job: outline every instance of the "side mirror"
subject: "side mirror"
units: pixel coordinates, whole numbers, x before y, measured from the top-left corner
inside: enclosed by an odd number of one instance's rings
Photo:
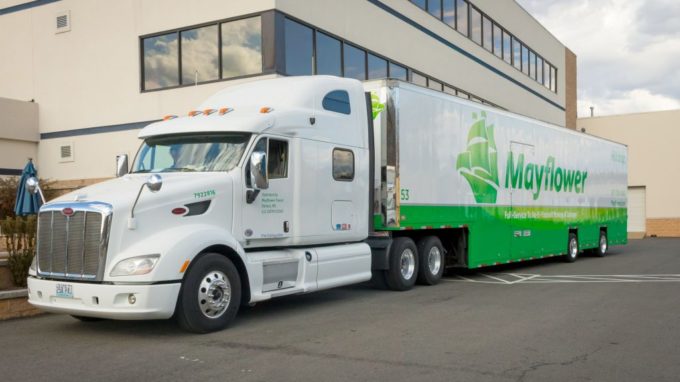
[[[254,188],[259,190],[263,190],[268,188],[267,170],[267,156],[266,152],[262,151],[255,151],[251,154],[250,161],[250,178],[251,184]]]
[[[34,194],[38,193],[39,184],[38,180],[34,177],[31,177],[27,179],[25,184],[27,189],[29,193]]]
[[[127,154],[123,154],[121,155],[117,155],[116,158],[116,177],[120,177],[125,175],[128,174],[129,170],[128,160],[128,156]]]
[[[45,204],[45,198],[40,187],[38,179],[34,177],[31,177],[26,180],[25,184],[27,191],[31,194],[38,194],[41,200],[42,204]]]

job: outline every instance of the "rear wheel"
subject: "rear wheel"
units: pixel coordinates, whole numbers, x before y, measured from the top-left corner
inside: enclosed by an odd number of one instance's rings
[[[595,250],[594,254],[598,257],[605,257],[608,251],[608,240],[606,231],[600,231],[598,246]]]
[[[416,282],[418,270],[418,251],[416,246],[412,239],[405,237],[399,237],[394,239],[390,249],[389,262],[390,268],[386,272],[386,281],[389,288],[396,291],[403,291],[411,289]]]
[[[239,309],[241,297],[241,282],[236,268],[230,260],[221,254],[209,253],[197,259],[195,264],[189,271],[184,282],[179,296],[176,314],[176,318],[181,327],[188,331],[196,333],[205,333],[224,329],[233,321]]]
[[[417,247],[419,255],[419,268],[417,280],[419,284],[430,285],[435,285],[441,280],[444,270],[444,249],[439,238],[435,236],[427,236],[418,241]]]
[[[571,263],[575,262],[578,256],[578,241],[577,237],[575,233],[570,233],[569,236],[568,244],[567,253],[565,257],[565,261]]]

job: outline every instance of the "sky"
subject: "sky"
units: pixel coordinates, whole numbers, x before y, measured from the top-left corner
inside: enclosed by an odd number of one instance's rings
[[[562,42],[578,56],[578,117],[590,116],[590,107],[594,105],[597,116],[676,109],[680,109],[680,0],[516,0]]]

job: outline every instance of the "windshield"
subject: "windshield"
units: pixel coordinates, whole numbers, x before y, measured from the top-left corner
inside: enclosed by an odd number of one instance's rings
[[[133,167],[133,173],[182,172],[226,172],[232,170],[238,163],[250,138],[250,134],[232,134],[219,134],[185,135],[154,137],[146,139],[138,151]]]

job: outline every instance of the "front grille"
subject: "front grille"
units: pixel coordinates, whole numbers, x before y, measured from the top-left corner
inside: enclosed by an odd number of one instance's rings
[[[101,280],[105,263],[111,208],[107,205],[94,205],[88,204],[83,206],[58,204],[43,207],[38,218],[38,240],[37,244],[38,272],[41,277],[59,279]],[[67,217],[63,212],[66,207],[74,212]]]

